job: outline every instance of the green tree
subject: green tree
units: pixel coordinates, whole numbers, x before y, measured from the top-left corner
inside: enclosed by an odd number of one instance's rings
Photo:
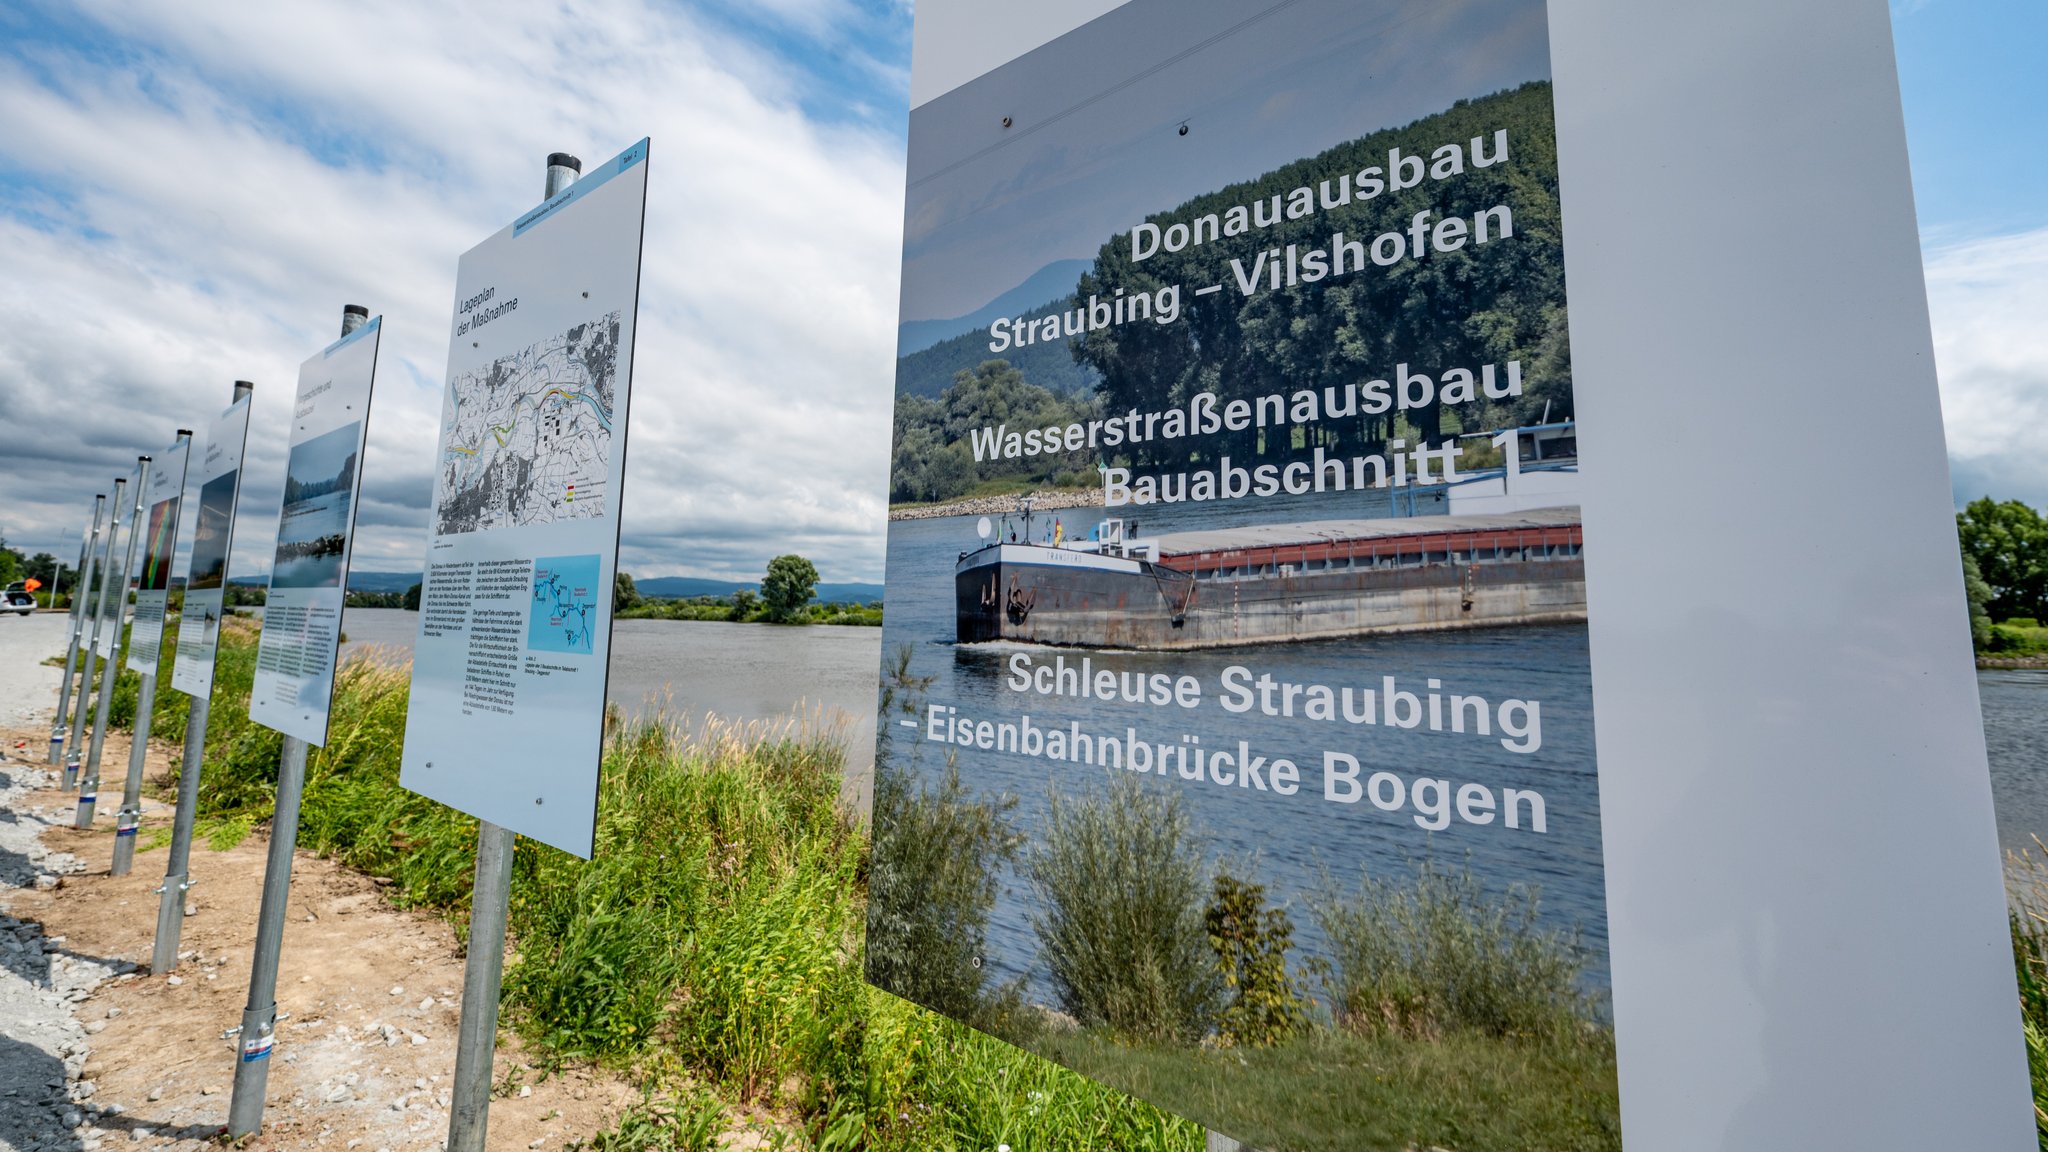
[[[761,597],[767,618],[779,622],[787,621],[797,616],[812,597],[819,575],[814,565],[807,559],[795,554],[788,554],[771,559],[761,585]]]
[[[757,599],[755,593],[748,589],[741,588],[734,591],[731,597],[731,606],[728,619],[735,622],[746,622],[752,615]]]
[[[423,587],[421,583],[413,583],[404,595],[403,608],[408,611],[419,611]]]
[[[1991,643],[1993,625],[1987,606],[1995,593],[1983,578],[1974,558],[1966,554],[1962,558],[1970,629],[1974,648],[1980,651],[1986,650]]]
[[[1286,910],[1266,905],[1264,887],[1226,874],[1215,876],[1212,900],[1205,913],[1205,926],[1230,998],[1218,1018],[1219,1038],[1227,1044],[1266,1048],[1282,1042],[1300,1030],[1307,1022],[1306,1003],[1289,973],[1285,957],[1292,943],[1292,925]]]
[[[613,602],[613,610],[614,614],[636,607],[644,602],[644,598],[638,593],[633,578],[625,571],[617,571],[615,575]]]
[[[24,578],[23,570],[25,559],[20,552],[7,546],[4,536],[0,536],[0,587]]]
[[[1957,518],[1959,542],[1964,556],[1973,561],[1992,594],[1984,606],[1991,620],[2000,621],[2017,617],[2040,618],[2048,614],[2048,522],[2034,509],[2018,500],[1996,501],[1986,497],[1970,502]]]

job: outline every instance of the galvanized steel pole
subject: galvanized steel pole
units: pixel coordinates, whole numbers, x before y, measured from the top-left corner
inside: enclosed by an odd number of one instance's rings
[[[485,1152],[491,1084],[516,833],[487,821],[479,821],[477,862],[473,890],[447,1152]],[[543,200],[548,201],[572,185],[582,172],[579,158],[558,152],[546,157]]]
[[[77,674],[79,649],[85,620],[83,591],[89,581],[87,574],[92,544],[97,536],[104,511],[106,496],[98,493],[95,499],[94,514],[91,528],[84,535],[79,562],[74,571],[70,628],[64,679],[61,684],[58,705],[52,728],[48,762],[54,765],[61,763],[69,710],[73,701],[73,684]]]
[[[152,974],[166,974],[177,968],[185,895],[194,883],[188,876],[190,849],[194,830],[207,727],[210,715],[210,697],[194,696],[189,703],[184,754],[180,765],[178,802],[164,880],[159,888],[160,906],[151,965]],[[235,381],[232,403],[238,403],[253,392],[253,384],[246,381]]]
[[[132,736],[128,768],[124,784],[122,805],[117,813],[115,842],[109,875],[120,876],[132,873],[139,823],[142,785],[153,718],[153,709],[162,641],[160,632],[158,660],[141,673],[136,711],[132,726]],[[190,430],[179,429],[173,447],[183,444],[188,449],[179,459],[189,460]],[[174,523],[167,526],[173,534],[173,549],[178,525]],[[184,477],[181,472],[179,479],[181,498]],[[169,564],[171,556],[164,556],[162,562]],[[142,500],[147,503],[146,488]]]
[[[288,734],[284,739],[247,1003],[238,1032],[237,1056],[229,1112],[229,1136],[234,1139],[260,1130],[277,1016],[275,992],[309,744]],[[341,332],[345,337],[367,322],[369,310],[357,304],[343,308]]]
[[[83,761],[87,748],[86,734],[87,716],[91,708],[97,671],[102,663],[98,655],[99,639],[104,628],[111,569],[119,530],[119,514],[128,481],[124,477],[116,478],[110,503],[104,545],[96,559],[94,569],[99,585],[83,660],[83,672],[74,709],[70,747],[66,762],[65,784],[67,789],[81,783]]]
[[[134,509],[131,514],[125,558],[119,569],[109,568],[102,585],[102,604],[107,605],[106,593],[111,585],[114,595],[108,613],[112,634],[106,639],[107,655],[103,670],[88,754],[82,778],[75,828],[89,829],[94,821],[105,735],[109,723],[112,691],[118,680],[122,647],[120,630],[125,616],[129,576],[133,569],[143,510],[143,489],[146,484],[151,457],[140,456],[138,462]]]

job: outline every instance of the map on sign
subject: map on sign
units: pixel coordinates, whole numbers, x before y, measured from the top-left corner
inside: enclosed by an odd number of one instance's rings
[[[539,558],[534,562],[533,597],[528,626],[528,649],[536,651],[589,654],[593,652],[593,630],[598,621],[600,556],[590,555]]]
[[[622,316],[617,310],[456,377],[451,383],[453,417],[441,441],[448,447],[438,473],[435,504],[438,534],[446,535],[605,516],[613,430],[614,384]]]

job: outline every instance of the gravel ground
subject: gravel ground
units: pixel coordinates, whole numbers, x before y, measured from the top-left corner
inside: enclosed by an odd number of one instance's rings
[[[134,972],[133,964],[106,961],[68,950],[64,936],[46,937],[39,926],[0,913],[0,1150],[11,1152],[69,1152],[97,1147],[101,1141],[98,1125],[119,1115],[104,1115],[93,1101],[94,1085],[79,1077],[90,1054],[88,1031],[73,1017],[73,1006],[104,980]],[[55,776],[40,764],[24,762],[19,751],[0,749],[0,896],[10,889],[55,887],[62,875],[84,871],[84,863],[71,855],[46,851],[38,837],[52,824],[71,820],[70,808],[35,809],[23,803],[28,793],[54,785]],[[15,662],[0,655],[0,671],[12,676]]]
[[[62,668],[46,666],[42,661],[51,656],[64,657],[69,617],[62,613],[39,613],[26,617],[8,615],[0,619],[0,727],[25,727],[36,721],[46,726],[55,709],[56,696],[62,679]]]

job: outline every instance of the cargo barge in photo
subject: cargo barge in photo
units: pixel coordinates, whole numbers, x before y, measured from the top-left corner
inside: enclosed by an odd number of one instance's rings
[[[1122,520],[1104,520],[1085,541],[1015,542],[997,538],[960,555],[955,567],[958,642],[1006,641],[1067,646],[1181,649],[1416,631],[1584,620],[1586,609],[1580,514],[1575,504],[1496,513],[1314,521],[1174,533],[1126,540]]]

